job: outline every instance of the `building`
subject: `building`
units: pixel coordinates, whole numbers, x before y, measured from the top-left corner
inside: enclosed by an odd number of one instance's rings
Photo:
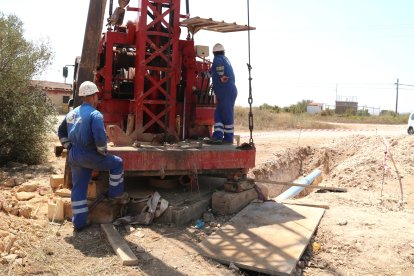
[[[307,104],[307,113],[312,114],[320,113],[323,109],[324,105],[323,103],[318,103],[312,102]]]
[[[56,109],[60,114],[67,113],[68,109],[67,105],[69,100],[72,93],[72,85],[70,84],[55,82],[46,81],[32,80],[33,87],[34,86],[40,87],[41,90],[45,92],[52,102],[56,108]]]
[[[338,114],[344,114],[350,112],[354,114],[358,111],[358,106],[357,97],[355,96],[337,96],[335,108],[335,113]]]

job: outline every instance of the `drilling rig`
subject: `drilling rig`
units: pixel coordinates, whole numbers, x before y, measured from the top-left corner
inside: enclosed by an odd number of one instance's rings
[[[215,97],[209,73],[211,63],[208,59],[210,47],[196,44],[194,38],[196,33],[201,30],[220,32],[229,32],[254,30],[254,27],[189,16],[189,0],[185,1],[186,14],[180,14],[180,0],[142,0],[134,1],[135,7],[126,0],[118,0],[118,6],[113,10],[113,0],[109,1],[109,15],[106,26],[106,32],[102,33],[106,0],[90,0],[89,10],[82,53],[75,63],[74,94],[74,106],[79,105],[78,88],[83,81],[93,81],[99,88],[99,104],[97,108],[103,115],[108,137],[108,152],[123,158],[125,175],[163,178],[176,176],[182,185],[191,185],[196,175],[208,175],[221,176],[234,180],[245,178],[249,169],[255,166],[255,149],[253,144],[206,145],[202,141],[202,137],[210,137],[214,123]],[[134,19],[123,22],[126,14],[132,14]],[[187,28],[187,38],[180,39],[182,31]],[[65,175],[65,181],[70,181],[70,177]]]

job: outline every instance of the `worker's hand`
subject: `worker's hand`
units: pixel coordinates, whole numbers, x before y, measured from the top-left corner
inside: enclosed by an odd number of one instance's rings
[[[220,77],[220,81],[223,83],[227,83],[229,79],[229,77],[224,75]]]
[[[60,139],[61,144],[65,149],[69,150],[72,146],[72,145],[70,141],[67,137],[64,137]]]
[[[102,155],[105,156],[107,155],[107,147],[105,146],[103,147],[97,147],[97,152]]]

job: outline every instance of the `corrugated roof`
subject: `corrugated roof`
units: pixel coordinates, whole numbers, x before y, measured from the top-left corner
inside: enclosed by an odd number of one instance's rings
[[[188,28],[190,32],[194,34],[200,30],[205,30],[219,32],[234,32],[239,31],[254,30],[257,28],[245,25],[239,25],[235,23],[227,23],[223,21],[216,21],[211,18],[207,19],[196,17],[192,18],[186,19],[180,22],[181,25]]]
[[[318,103],[312,102],[307,104],[309,106],[323,106],[323,103]]]

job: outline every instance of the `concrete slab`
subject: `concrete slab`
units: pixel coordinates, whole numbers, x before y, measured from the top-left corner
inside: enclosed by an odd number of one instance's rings
[[[307,246],[324,213],[324,209],[311,207],[279,204],[275,202],[264,202],[262,203],[252,203],[235,216],[225,225],[204,240],[199,245],[199,252],[203,255],[211,258],[225,264],[233,263],[238,267],[272,275],[293,275],[297,263]]]

